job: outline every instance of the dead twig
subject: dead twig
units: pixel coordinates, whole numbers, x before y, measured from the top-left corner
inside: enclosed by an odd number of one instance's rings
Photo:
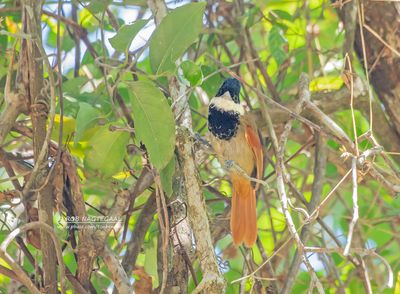
[[[65,293],[65,280],[66,278],[64,265],[61,248],[57,238],[52,227],[47,224],[40,221],[36,221],[25,224],[11,232],[3,242],[0,246],[0,253],[4,256],[8,256],[6,252],[8,246],[14,238],[20,234],[25,232],[29,230],[40,229],[46,233],[51,239],[54,245],[59,266],[60,270],[60,277],[61,293]],[[21,277],[19,270],[19,266],[15,268],[13,268],[16,273]]]

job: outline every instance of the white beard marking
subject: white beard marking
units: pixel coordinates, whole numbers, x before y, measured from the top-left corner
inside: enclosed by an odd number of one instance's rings
[[[241,114],[239,115],[244,115],[244,110],[243,106],[234,102],[230,96],[229,92],[225,92],[222,96],[218,97],[214,97],[210,102],[210,104],[214,104],[218,109],[225,111],[231,111]]]

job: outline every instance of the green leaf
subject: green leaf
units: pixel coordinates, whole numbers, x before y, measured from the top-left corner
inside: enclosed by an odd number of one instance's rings
[[[64,36],[62,40],[62,42],[61,49],[66,52],[68,52],[74,48],[75,48],[75,43],[73,39],[68,37]]]
[[[171,196],[173,191],[173,177],[175,173],[175,160],[174,156],[173,156],[169,163],[159,172],[160,176],[161,183],[164,190],[168,196]]]
[[[283,231],[286,227],[286,221],[284,215],[276,209],[272,207],[271,206],[270,212],[271,211],[272,226],[273,225],[275,231],[279,232]],[[268,214],[263,212],[257,221],[257,224],[260,229],[271,229],[271,223]]]
[[[175,70],[175,61],[184,54],[187,49],[196,39],[201,31],[203,14],[206,3],[191,3],[175,9],[164,18],[153,34],[150,41],[150,50],[149,54],[152,68],[154,73],[158,74],[172,72]]]
[[[283,44],[284,45],[288,43],[281,33],[281,31],[278,27],[274,26],[273,26],[270,31],[268,37],[268,43],[271,54],[278,64],[279,65],[283,63],[283,62],[286,58],[286,53],[283,48]]]
[[[129,134],[125,132],[110,132],[108,124],[99,129],[89,142],[89,146],[93,147],[86,152],[84,163],[85,167],[100,172],[104,175],[109,177],[121,170],[126,150],[126,145],[129,139]]]
[[[333,178],[337,176],[338,174],[337,167],[333,163],[327,162],[326,169],[326,176],[330,178]]]
[[[248,28],[249,28],[255,24],[257,20],[256,19],[257,16],[260,12],[260,8],[256,6],[254,6],[246,11],[244,15],[245,17],[245,22],[244,26]]]
[[[148,241],[150,242],[146,242],[146,245],[144,249],[145,260],[144,264],[144,268],[145,272],[152,276],[153,280],[153,289],[159,286],[159,280],[157,268],[157,237],[155,236]]]
[[[110,38],[109,39],[110,43],[115,50],[122,52],[126,51],[130,46],[133,40],[138,33],[148,22],[148,20],[145,20],[141,19],[134,22],[134,23],[121,26],[117,33],[114,37]]]
[[[368,231],[366,235],[367,239],[371,239],[378,245],[376,246],[381,247],[393,237],[393,233],[391,228],[389,224],[385,223],[382,223],[378,224],[374,224]]]
[[[74,144],[76,145],[81,139],[85,131],[90,128],[96,124],[99,117],[99,113],[97,109],[91,105],[83,102],[84,103],[79,103],[80,108],[79,109],[76,119],[76,127],[75,131]]]
[[[206,91],[206,92],[209,97],[214,97],[216,94],[223,81],[220,75],[216,74],[213,74],[219,69],[216,67],[211,67],[206,65],[201,65],[201,69],[204,75],[209,77],[207,79],[203,81],[202,86],[203,90]]]
[[[85,52],[81,62],[81,65],[86,65],[95,64],[95,61],[89,50],[87,48],[86,52]],[[101,41],[98,40],[98,41],[93,42],[92,45],[93,49],[97,52],[102,52],[103,48]]]
[[[183,74],[186,80],[189,81],[191,86],[193,87],[198,85],[202,83],[203,78],[203,74],[200,67],[192,61],[190,60],[186,60],[180,64],[181,69],[182,67]]]
[[[109,4],[113,1],[109,0],[92,0],[88,6],[87,7],[87,8],[91,13],[96,14],[102,12],[104,12],[107,8]]]
[[[8,43],[8,37],[5,35],[0,35],[0,52],[6,52],[7,47]]]
[[[272,10],[273,13],[280,19],[282,19],[290,21],[293,19],[293,16],[289,13],[285,11],[277,9],[276,10]]]
[[[147,2],[144,0],[124,0],[123,3],[125,5],[143,6],[146,6]]]
[[[133,116],[135,123],[135,130],[138,137],[146,146],[152,164],[160,171],[169,163],[173,155],[175,144],[175,123],[171,109],[166,99],[160,90],[154,86],[151,82],[143,81],[136,81],[138,82],[121,83],[118,88],[119,92],[123,98],[131,98]]]
[[[63,82],[63,89],[64,93],[66,93],[72,96],[78,96],[80,93],[80,91],[83,86],[88,80],[87,78],[82,76],[83,77],[79,77],[68,79],[67,81]]]

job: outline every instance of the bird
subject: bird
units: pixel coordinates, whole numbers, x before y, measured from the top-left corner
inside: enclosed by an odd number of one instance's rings
[[[261,179],[263,172],[263,153],[262,146],[255,122],[251,118],[245,111],[244,107],[240,103],[239,95],[241,87],[240,82],[234,78],[228,78],[222,84],[214,98],[211,99],[208,109],[208,140],[221,164],[226,165],[236,164],[240,169],[236,168],[232,168],[228,169],[230,180],[232,184],[231,217],[230,215],[230,228],[234,244],[239,245],[243,243],[246,247],[251,248],[257,240],[256,191],[259,187],[258,182],[254,188],[249,178],[256,169],[256,178]]]

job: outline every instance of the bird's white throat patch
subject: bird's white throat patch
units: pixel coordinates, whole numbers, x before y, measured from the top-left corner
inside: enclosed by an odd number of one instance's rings
[[[215,97],[211,100],[210,104],[214,104],[217,108],[222,110],[225,111],[233,111],[239,113],[240,115],[244,115],[244,110],[243,106],[234,102],[230,97],[229,93],[225,93],[225,94],[219,97]]]

